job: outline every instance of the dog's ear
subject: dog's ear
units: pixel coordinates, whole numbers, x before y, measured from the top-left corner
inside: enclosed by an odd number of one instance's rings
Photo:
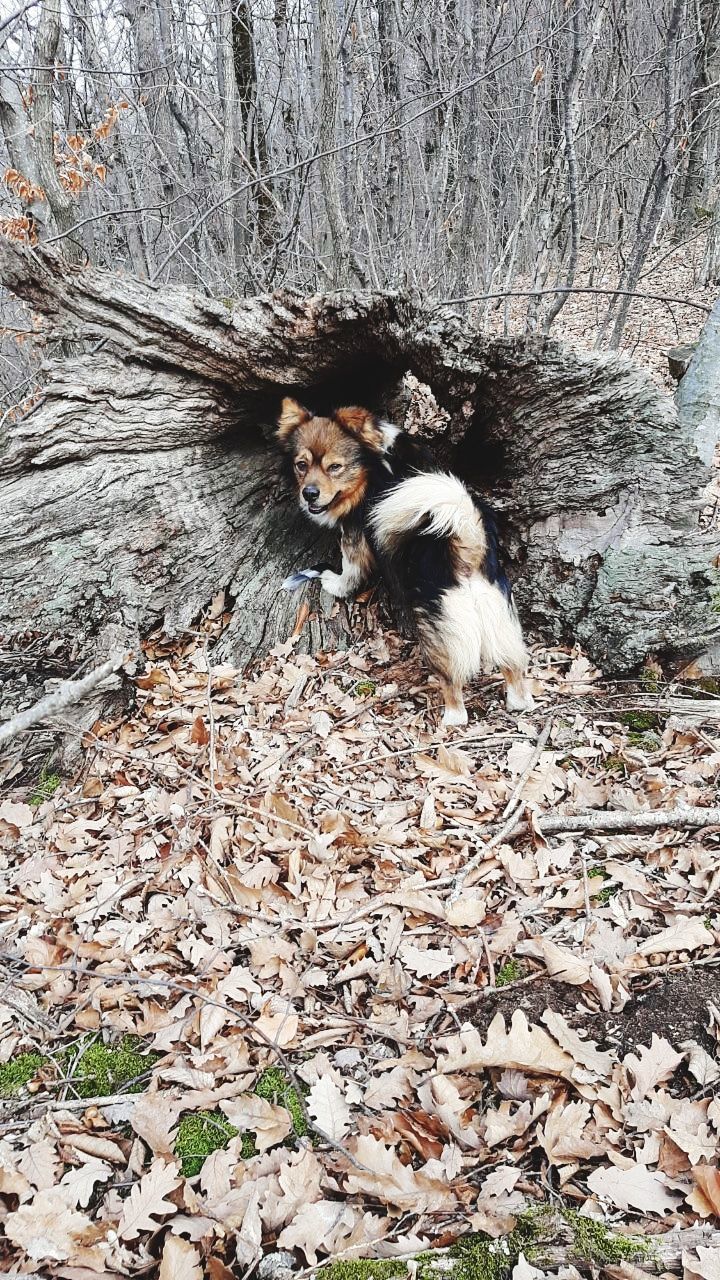
[[[367,447],[375,452],[381,453],[384,449],[384,440],[381,428],[376,417],[366,409],[358,407],[344,407],[335,411],[333,417],[343,429],[361,442]]]
[[[276,433],[276,438],[282,446],[289,447],[291,439],[297,429],[311,418],[311,413],[291,397],[285,397],[282,402],[281,411],[278,421],[278,427]]]

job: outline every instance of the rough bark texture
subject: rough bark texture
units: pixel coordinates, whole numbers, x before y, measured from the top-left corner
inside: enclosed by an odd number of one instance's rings
[[[132,648],[154,623],[181,631],[222,586],[236,601],[234,619],[221,641],[222,655],[244,664],[292,632],[302,599],[278,590],[288,571],[326,555],[327,544],[284,498],[269,434],[281,395],[289,390],[314,406],[359,400],[388,413],[397,408],[400,377],[408,369],[429,384],[451,420],[433,439],[440,456],[491,496],[501,508],[521,612],[531,632],[547,640],[579,641],[607,671],[627,671],[653,652],[676,659],[714,650],[720,620],[712,608],[714,538],[698,531],[697,503],[708,478],[707,447],[697,448],[695,414],[680,422],[673,404],[642,371],[618,356],[577,353],[550,340],[491,339],[393,295],[340,293],[312,299],[280,294],[227,304],[93,269],[80,271],[53,256],[2,244],[0,270],[5,282],[43,316],[52,336],[104,346],[50,367],[46,397],[23,421],[9,428],[2,450],[0,626],[7,640],[62,638],[73,661],[106,657],[105,635]],[[328,621],[312,588],[307,597],[315,611],[303,634],[305,644],[336,644],[348,626],[344,610]],[[681,384],[687,401],[692,369]]]

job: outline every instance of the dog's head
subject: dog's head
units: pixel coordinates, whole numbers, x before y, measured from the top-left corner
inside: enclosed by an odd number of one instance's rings
[[[386,431],[373,414],[363,408],[351,407],[338,409],[328,417],[315,415],[291,398],[284,398],[276,436],[281,446],[290,456],[301,508],[318,523],[331,526],[346,517],[362,502],[366,492],[373,460],[381,457],[387,448]]]

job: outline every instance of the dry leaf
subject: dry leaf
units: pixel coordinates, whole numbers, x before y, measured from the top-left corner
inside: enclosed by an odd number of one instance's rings
[[[645,956],[655,954],[664,954],[677,951],[694,951],[701,947],[712,946],[716,938],[699,916],[689,917],[678,916],[673,925],[646,939],[638,947],[638,954]]]
[[[80,1212],[69,1208],[62,1190],[57,1186],[38,1193],[35,1198],[8,1215],[4,1223],[5,1234],[9,1240],[23,1250],[26,1256],[34,1262],[49,1261],[61,1262],[71,1260],[79,1248],[84,1236],[92,1227],[90,1219]]]
[[[543,937],[532,938],[533,947],[545,962],[549,974],[563,982],[575,985],[582,985],[590,980],[590,962],[568,950]]]
[[[560,1013],[547,1009],[542,1016],[543,1021],[561,1048],[571,1054],[577,1064],[585,1070],[582,1079],[602,1079],[610,1076],[617,1057],[612,1053],[600,1051],[594,1042],[586,1038],[572,1028]]]
[[[716,1165],[699,1164],[691,1169],[692,1178],[696,1185],[694,1190],[688,1194],[687,1199],[697,1213],[703,1218],[714,1216],[720,1217],[720,1171]]]
[[[22,830],[32,824],[34,815],[32,807],[25,803],[17,803],[10,800],[4,800],[0,805],[0,822],[4,822],[14,829],[15,834],[19,835]]]
[[[166,1092],[149,1091],[135,1098],[130,1120],[132,1127],[148,1146],[153,1154],[170,1158],[173,1154],[175,1128],[183,1107],[179,1099]]]
[[[435,978],[446,972],[453,967],[454,962],[452,954],[449,948],[433,948],[421,949],[409,942],[402,944],[399,950],[399,955],[404,966],[422,978],[428,977]]]
[[[165,1239],[159,1270],[159,1280],[203,1280],[203,1271],[199,1252],[193,1244],[179,1236],[168,1234]]]
[[[394,1151],[371,1135],[358,1137],[353,1144],[354,1155],[368,1172],[351,1167],[346,1178],[346,1187],[349,1194],[367,1194],[388,1204],[421,1213],[448,1210],[456,1205],[456,1197],[450,1187],[433,1174],[429,1176],[424,1171],[425,1165],[416,1171],[411,1166],[403,1165]]]
[[[292,1130],[292,1118],[285,1107],[273,1103],[252,1093],[246,1093],[235,1099],[220,1101],[220,1107],[234,1126],[241,1131],[252,1131],[255,1136],[255,1143],[260,1153],[285,1140]]]
[[[637,1054],[627,1054],[623,1062],[625,1069],[631,1073],[633,1080],[631,1095],[633,1101],[642,1101],[658,1084],[671,1076],[683,1060],[683,1055],[675,1052],[667,1040],[653,1033],[650,1046],[641,1046]]]
[[[113,1175],[113,1171],[110,1165],[98,1160],[92,1159],[85,1163],[66,1172],[61,1181],[60,1186],[64,1191],[67,1204],[74,1207],[79,1206],[86,1207],[91,1199],[98,1182],[107,1182]]]
[[[637,1164],[628,1168],[606,1167],[595,1170],[586,1181],[591,1191],[602,1199],[609,1200],[617,1209],[636,1209],[644,1213],[655,1213],[661,1215],[675,1210],[678,1199],[678,1193],[670,1191],[662,1174],[651,1172],[647,1167]]]
[[[557,1074],[568,1078],[572,1077],[573,1059],[559,1047],[543,1029],[537,1026],[529,1026],[525,1015],[520,1009],[513,1013],[510,1029],[506,1029],[503,1015],[498,1012],[489,1027],[485,1045],[476,1029],[465,1025],[458,1035],[450,1037],[445,1041],[447,1054],[438,1061],[439,1069],[445,1072],[464,1071],[479,1071],[489,1067],[508,1067],[543,1074]]]
[[[720,1248],[714,1247],[697,1246],[693,1255],[688,1249],[682,1252],[682,1262],[685,1276],[700,1277],[700,1280],[720,1280]]]
[[[319,1079],[311,1086],[306,1103],[308,1111],[323,1132],[335,1141],[340,1141],[348,1131],[350,1127],[351,1112],[344,1093],[328,1073]]]
[[[178,1207],[164,1198],[179,1185],[178,1167],[175,1163],[167,1164],[162,1158],[155,1158],[152,1163],[149,1170],[138,1183],[134,1184],[127,1199],[124,1203],[118,1230],[119,1237],[124,1240],[133,1240],[143,1231],[156,1231],[159,1223],[154,1219],[176,1213]]]
[[[341,1224],[352,1227],[355,1221],[355,1212],[341,1201],[319,1200],[303,1207],[295,1216],[290,1224],[281,1232],[277,1242],[280,1249],[300,1249],[304,1254],[309,1266],[314,1267],[317,1262],[317,1249],[328,1251],[329,1242],[333,1234]]]
[[[578,1159],[589,1159],[602,1153],[603,1148],[597,1142],[586,1138],[583,1134],[590,1117],[590,1106],[584,1102],[571,1102],[566,1105],[558,1104],[551,1109],[544,1123],[538,1130],[539,1141],[544,1148],[551,1164],[557,1165]]]

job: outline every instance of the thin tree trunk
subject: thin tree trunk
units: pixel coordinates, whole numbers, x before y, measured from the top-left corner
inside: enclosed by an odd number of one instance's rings
[[[63,243],[63,253],[70,262],[80,262],[85,254],[79,232],[72,233],[78,220],[77,205],[71,194],[62,186],[55,162],[53,107],[54,64],[60,38],[60,0],[43,0],[35,44],[34,96],[32,110],[36,161],[38,176],[59,232],[66,237]]]
[[[676,90],[676,61],[681,19],[686,0],[674,0],[667,32],[663,66],[664,104],[664,123],[659,156],[638,221],[633,251],[617,287],[630,293],[636,289],[642,269],[661,221],[675,171],[673,148],[676,131],[675,112]],[[614,321],[609,345],[616,350],[619,346],[631,302],[630,296],[618,295],[617,302],[610,305],[601,336],[601,340],[614,313]]]
[[[720,87],[715,83],[720,73],[720,10],[715,0],[700,0],[698,10],[699,35],[695,71],[690,87],[687,157],[687,165],[675,231],[676,241],[682,241],[691,234],[697,223],[707,179],[707,145],[720,100]]]
[[[317,0],[319,75],[318,118],[318,143],[322,158],[319,162],[321,181],[332,246],[332,280],[336,287],[347,285],[352,272],[364,284],[364,273],[360,272],[350,246],[350,232],[342,202],[340,186],[340,169],[337,154],[328,154],[337,144],[339,104],[339,84],[338,69],[340,64],[338,42],[337,14],[335,0]]]

